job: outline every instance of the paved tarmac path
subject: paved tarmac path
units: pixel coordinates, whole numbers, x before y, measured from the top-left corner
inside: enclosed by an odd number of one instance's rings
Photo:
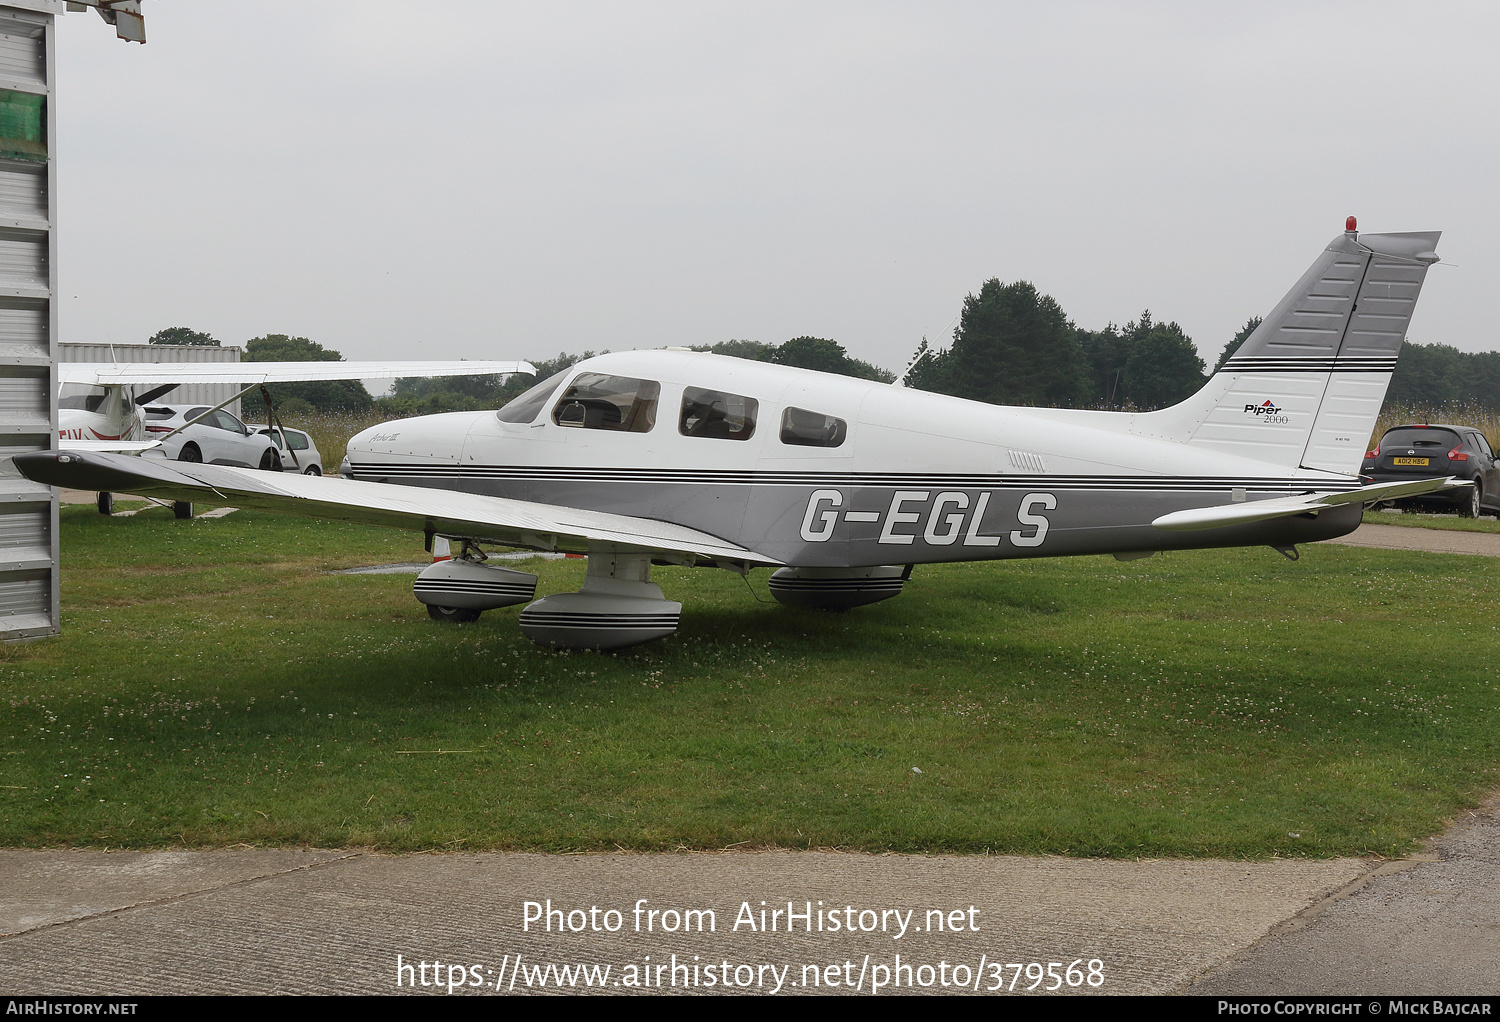
[[[480,968],[459,978],[509,987],[517,954],[526,965],[610,964],[611,983],[648,964],[666,966],[660,981],[670,988],[672,964],[700,967],[696,988],[678,971],[678,991],[712,992],[702,966],[728,961],[732,977],[757,992],[773,992],[777,967],[783,992],[870,993],[873,982],[931,983],[928,992],[949,992],[1010,983],[1018,974],[1005,963],[1059,962],[1059,975],[1078,960],[1075,992],[1169,993],[1247,949],[1276,925],[1361,877],[1370,864],[1356,859],[1251,863],[1206,860],[1140,862],[1052,858],[879,856],[807,852],[582,855],[460,854],[394,856],[358,852],[253,850],[138,852],[0,850],[0,994],[395,993],[398,963],[457,963]],[[553,917],[553,933],[523,930],[525,902],[549,900],[579,925],[618,926],[618,932],[557,932],[569,918]],[[634,932],[638,899],[644,910],[713,909],[714,931],[683,933],[675,915],[642,916],[643,932]],[[803,914],[810,901],[823,932],[794,918],[795,933],[786,933],[786,902]],[[430,973],[401,978],[422,993]],[[1097,959],[1099,987],[1088,986],[1089,959]],[[776,932],[760,931],[762,902],[768,913]]]
[[[1491,556],[1500,557],[1500,533],[1473,532],[1431,529],[1409,526],[1375,524],[1365,523],[1353,533],[1342,538],[1324,541],[1332,544],[1391,549]]]
[[[1495,812],[1500,799],[1492,798],[1486,806],[1470,814],[1432,844],[1430,855],[1379,866],[1366,879],[1275,929],[1271,934],[1190,987],[1187,993],[1211,995],[1472,994],[1500,995],[1500,815]]]

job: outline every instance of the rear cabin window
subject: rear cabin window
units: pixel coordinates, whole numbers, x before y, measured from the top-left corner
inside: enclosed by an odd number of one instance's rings
[[[848,434],[845,420],[822,413],[788,406],[783,413],[780,432],[781,442],[788,445],[833,448],[841,446]]]
[[[552,414],[553,422],[560,426],[628,432],[649,432],[654,426],[660,386],[658,382],[593,373],[583,373],[574,379],[557,403]]]
[[[689,387],[684,390],[679,429],[683,436],[747,441],[754,433],[759,402],[752,398],[711,390]]]
[[[496,414],[499,421],[517,423],[532,423],[570,370],[564,370],[535,384],[503,406]]]

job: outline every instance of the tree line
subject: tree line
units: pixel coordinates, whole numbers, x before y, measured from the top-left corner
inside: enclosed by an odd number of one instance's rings
[[[276,384],[267,388],[278,411],[284,415],[299,415],[317,412],[363,412],[375,407],[376,401],[361,382],[357,381],[316,381]],[[342,354],[308,339],[284,334],[268,334],[245,342],[245,361],[344,361]],[[159,331],[147,340],[149,344],[220,346],[220,342],[208,333],[185,327],[174,327]],[[249,406],[258,405],[261,399],[257,394],[246,394],[243,399]]]
[[[1002,405],[1148,410],[1171,405],[1193,394],[1207,382],[1208,370],[1192,341],[1177,322],[1159,322],[1148,309],[1122,327],[1112,323],[1097,331],[1078,327],[1055,300],[1024,280],[1006,284],[992,278],[965,299],[950,346],[938,350],[923,338],[906,370],[907,386]],[[359,381],[277,384],[272,395],[285,415],[330,411],[362,412],[375,408],[392,416],[498,408],[534,383],[594,355],[594,351],[531,360],[539,376],[484,376],[397,380],[391,395],[375,400]],[[1433,409],[1457,405],[1500,411],[1500,351],[1468,354],[1448,345],[1405,343],[1386,402]],[[742,339],[694,346],[695,350],[893,383],[896,374],[850,355],[842,344],[830,339],[800,335],[779,345]],[[339,361],[343,355],[303,337],[269,333],[245,343],[247,361]],[[220,344],[208,334],[177,326],[157,333],[150,344]],[[1262,321],[1253,316],[1224,347],[1214,366],[1220,368]]]
[[[553,359],[529,359],[537,369],[537,377],[511,376],[506,378],[482,376],[397,380],[391,396],[380,401],[382,408],[402,414],[422,414],[440,411],[498,408],[533,384],[597,353],[586,351],[576,355],[561,352]],[[747,340],[729,340],[710,345],[693,346],[693,350],[839,374],[886,383],[895,382],[895,374],[849,355],[843,345],[831,339],[804,336],[791,339],[779,345]]]

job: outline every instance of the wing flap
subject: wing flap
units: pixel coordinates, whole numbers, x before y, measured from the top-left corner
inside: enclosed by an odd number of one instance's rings
[[[537,549],[587,553],[591,545],[606,544],[759,565],[778,565],[782,562],[694,529],[655,520],[447,490],[147,459],[101,452],[30,452],[13,458],[21,473],[34,481],[79,489],[124,492],[181,501],[220,501],[241,507],[438,534]]]
[[[1183,510],[1159,517],[1151,523],[1154,527],[1170,531],[1187,531],[1223,527],[1303,514],[1315,514],[1338,505],[1396,499],[1458,487],[1474,485],[1469,481],[1447,477],[1407,482],[1376,484],[1347,491],[1254,501]]]

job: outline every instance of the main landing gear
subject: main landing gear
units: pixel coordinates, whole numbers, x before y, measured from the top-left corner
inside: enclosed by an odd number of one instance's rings
[[[650,553],[625,553],[600,551],[589,554],[586,580],[580,592],[551,595],[536,602],[521,611],[520,629],[536,643],[554,648],[615,650],[673,635],[678,626],[682,604],[664,599],[660,587],[649,581]]]
[[[521,631],[538,644],[559,649],[616,650],[668,636],[677,630],[682,604],[664,599],[658,585],[649,581],[650,553],[597,550],[589,554],[586,580],[580,592],[551,595],[531,603],[520,614]],[[484,611],[533,600],[538,576],[512,569],[494,567],[481,563],[485,555],[470,543],[465,543],[462,554],[452,560],[439,562],[423,570],[414,584],[414,593],[436,621],[472,622]]]
[[[533,642],[556,649],[609,651],[626,648],[672,635],[678,628],[682,604],[665,599],[659,586],[650,581],[651,553],[606,548],[590,550],[584,584],[578,592],[554,594],[529,603],[520,614],[520,629]],[[414,583],[414,593],[435,620],[456,623],[476,621],[483,611],[527,602],[534,599],[537,575],[484,564],[485,554],[466,540],[461,555],[425,568]],[[784,605],[840,611],[898,596],[911,573],[911,566],[875,566],[859,568],[782,568],[770,580],[771,593]]]

